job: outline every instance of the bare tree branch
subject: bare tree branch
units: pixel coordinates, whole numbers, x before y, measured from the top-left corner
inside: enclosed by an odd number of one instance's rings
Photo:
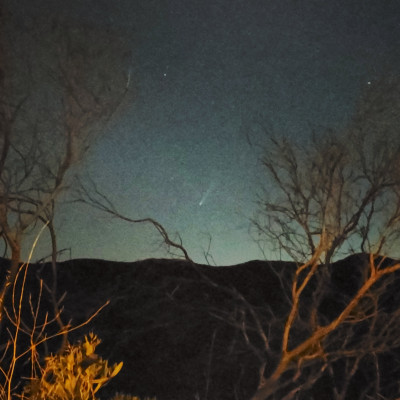
[[[0,232],[12,261],[10,269],[0,289],[0,323],[5,297],[15,278],[21,258],[22,241],[27,230],[36,226],[37,222],[49,223],[50,235],[55,239],[52,223],[55,200],[63,193],[71,188],[71,169],[76,169],[89,148],[90,144],[117,110],[128,90],[124,76],[125,51],[117,36],[111,32],[105,33],[84,27],[77,28],[65,23],[44,18],[36,23],[33,28],[15,25],[11,14],[5,18],[4,6],[1,2],[0,54],[1,58],[0,73]]]
[[[99,191],[94,181],[90,179],[88,184],[83,184],[82,181],[78,181],[74,202],[84,203],[116,218],[131,223],[144,223],[153,225],[161,236],[165,245],[173,248],[179,250],[187,261],[193,262],[179,237],[179,243],[171,238],[164,227],[159,222],[152,218],[148,217],[147,218],[133,219],[126,216],[119,212],[109,198]]]
[[[325,372],[335,377],[335,365],[340,361],[347,371],[344,381],[331,389],[336,400],[347,398],[348,388],[364,359],[372,354],[374,358],[375,379],[362,390],[361,399],[372,393],[379,397],[381,392],[379,355],[400,345],[398,325],[400,310],[397,306],[388,312],[383,307],[385,297],[400,268],[400,263],[387,257],[400,236],[400,137],[397,132],[400,121],[400,82],[398,78],[389,77],[374,83],[363,95],[352,118],[342,133],[327,132],[314,136],[308,145],[300,146],[286,139],[271,137],[262,162],[271,180],[271,185],[266,192],[274,194],[268,198],[259,197],[260,212],[252,220],[259,238],[273,239],[298,265],[293,277],[290,296],[291,304],[283,329],[277,364],[262,380],[252,400],[279,399],[295,399],[296,394],[309,389]],[[354,292],[350,296],[337,293],[337,313],[333,316],[324,316],[320,309],[335,273],[333,259],[338,254],[351,254],[360,250],[369,256],[353,267],[360,275]]]

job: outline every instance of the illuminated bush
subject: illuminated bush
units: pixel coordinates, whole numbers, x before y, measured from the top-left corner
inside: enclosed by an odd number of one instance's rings
[[[64,354],[58,355],[53,355],[46,358],[46,363],[42,371],[41,377],[35,378],[25,387],[23,398],[31,400],[96,400],[95,395],[101,387],[118,374],[122,367],[122,362],[109,367],[107,361],[100,358],[95,352],[95,348],[100,342],[96,335],[90,333],[83,343],[68,346]]]

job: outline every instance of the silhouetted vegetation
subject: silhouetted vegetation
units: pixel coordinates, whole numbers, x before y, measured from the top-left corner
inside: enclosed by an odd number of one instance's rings
[[[357,105],[354,115],[341,132],[328,131],[314,134],[311,142],[303,146],[285,138],[269,136],[263,160],[269,178],[267,194],[259,201],[260,209],[253,221],[261,245],[267,240],[298,264],[289,286],[290,312],[284,320],[280,348],[271,350],[268,335],[261,350],[265,354],[264,365],[260,371],[259,386],[252,400],[299,398],[328,376],[331,380],[331,397],[335,399],[356,398],[385,398],[388,386],[382,384],[384,374],[380,367],[383,355],[398,347],[400,309],[393,308],[388,313],[388,289],[394,287],[400,263],[386,258],[396,252],[400,230],[400,138],[398,131],[400,120],[400,80],[396,77],[386,77],[369,85]],[[326,297],[338,274],[332,260],[358,252],[368,254],[367,259],[349,267],[353,270],[346,277],[350,295],[339,291],[332,295],[337,297],[336,305],[331,308],[329,316],[320,312],[326,305]],[[360,365],[370,362],[373,367],[369,373],[360,393],[349,395],[349,385],[359,374]],[[263,371],[272,360],[277,360],[272,370]]]
[[[210,267],[193,263],[180,238],[173,240],[162,225],[152,218],[132,218],[122,215],[98,188],[83,185],[72,176],[93,140],[116,111],[131,82],[120,67],[126,54],[117,35],[59,21],[43,19],[18,28],[0,0],[0,234],[6,259],[2,259],[0,286],[0,398],[95,400],[100,388],[107,395],[115,400],[139,400],[120,391],[167,400],[195,400],[388,399],[399,395],[400,335],[400,262],[396,259],[400,228],[400,79],[388,76],[368,86],[344,130],[316,132],[304,146],[284,137],[269,134],[262,161],[268,176],[265,196],[261,196],[253,223],[260,247],[271,246],[291,261],[255,261],[232,267]],[[58,198],[75,186],[78,202],[88,204],[112,216],[131,223],[150,223],[156,228],[168,250],[179,251],[186,260],[149,260],[131,263],[116,263],[100,260],[73,260],[57,263],[57,236],[53,224]],[[28,233],[40,233],[47,228],[51,241],[51,263],[21,263],[22,242]],[[94,353],[99,340],[93,333],[83,338],[82,328],[96,332],[102,339],[107,362]]]

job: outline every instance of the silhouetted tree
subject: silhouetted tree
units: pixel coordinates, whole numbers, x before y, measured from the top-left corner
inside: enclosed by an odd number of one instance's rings
[[[308,144],[300,145],[287,138],[270,137],[262,160],[270,179],[266,194],[259,202],[259,212],[253,220],[260,241],[267,241],[285,252],[298,265],[290,284],[281,281],[288,295],[289,311],[281,330],[270,330],[273,321],[264,328],[265,336],[257,351],[264,356],[260,369],[259,386],[251,400],[278,399],[299,399],[323,377],[330,379],[330,396],[336,400],[355,397],[348,392],[352,380],[356,375],[361,364],[371,364],[367,380],[359,390],[357,398],[384,398],[385,390],[380,362],[380,355],[400,346],[400,306],[389,307],[388,289],[395,286],[400,263],[386,257],[396,255],[400,231],[400,80],[396,77],[387,77],[369,85],[358,103],[353,117],[341,132],[329,131],[314,135]],[[343,270],[333,269],[333,259],[353,254]],[[340,286],[339,274],[347,281]],[[281,343],[278,347],[269,345],[272,341]]]
[[[129,223],[138,224],[150,224],[156,229],[162,240],[162,242],[166,247],[168,253],[173,256],[182,257],[194,265],[187,250],[184,246],[181,238],[178,233],[176,238],[172,238],[163,225],[153,218],[149,217],[141,218],[131,218],[121,213],[110,200],[108,197],[99,191],[94,181],[88,178],[85,182],[79,181],[79,184],[75,187],[74,203],[82,203],[99,210],[112,217]],[[175,251],[179,252],[176,254],[173,252]]]
[[[6,254],[11,258],[11,266],[0,290],[0,322],[6,294],[13,282],[21,259],[21,252],[24,236],[39,223],[48,224],[53,244],[53,263],[57,251],[53,221],[55,202],[72,184],[72,169],[77,167],[93,140],[104,128],[105,124],[120,104],[129,85],[129,78],[124,64],[126,55],[124,46],[117,35],[88,26],[76,26],[71,22],[62,22],[46,17],[34,19],[30,25],[13,16],[0,4],[0,148],[0,233],[5,245]]]

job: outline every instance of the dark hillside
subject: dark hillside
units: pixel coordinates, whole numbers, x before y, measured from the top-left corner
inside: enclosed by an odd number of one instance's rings
[[[236,296],[235,289],[253,305],[261,308],[267,303],[276,315],[285,315],[288,305],[283,298],[281,285],[277,272],[285,271],[289,277],[292,265],[278,262],[269,263],[256,261],[232,267],[213,267],[202,265],[193,265],[185,261],[152,259],[131,263],[110,263],[100,260],[74,260],[60,264],[60,291],[69,291],[65,302],[66,310],[78,324],[107,299],[112,300],[110,304],[95,321],[93,328],[103,340],[104,351],[114,360],[122,359],[125,364],[120,374],[114,381],[115,387],[123,387],[125,391],[138,394],[157,394],[159,399],[191,399],[197,392],[203,399],[208,380],[209,395],[222,400],[231,398],[233,389],[241,393],[244,389],[243,382],[248,382],[258,365],[254,355],[249,351],[237,329],[221,319],[229,319],[241,306]],[[239,375],[243,381],[236,382]]]
[[[260,359],[268,358],[267,373],[277,361],[264,353],[253,315],[257,315],[269,338],[271,347],[279,349],[283,322],[289,310],[288,294],[295,264],[282,262],[252,261],[241,265],[226,267],[215,267],[193,264],[180,260],[152,259],[129,263],[110,262],[102,260],[82,259],[58,263],[58,296],[66,292],[63,316],[65,321],[71,320],[74,325],[81,323],[109,298],[110,303],[90,325],[72,335],[71,341],[80,338],[91,329],[103,340],[98,353],[114,362],[124,361],[122,372],[106,387],[109,394],[117,391],[139,395],[156,395],[158,400],[177,400],[200,399],[217,400],[248,399],[255,390]],[[366,264],[365,256],[357,255],[332,265],[332,279],[324,284],[323,296],[316,300],[306,293],[302,303],[305,310],[302,317],[307,317],[307,308],[313,300],[318,302],[320,320],[328,322],[339,312],[344,303],[357,289]],[[50,264],[29,266],[29,288],[35,294],[38,276],[51,283],[52,275]],[[383,305],[388,308],[400,299],[399,283],[397,279],[387,283],[391,293],[382,297]],[[323,398],[330,399],[329,376],[324,376],[314,387]],[[400,360],[394,352],[384,357],[387,366]],[[300,326],[296,337],[300,340],[308,331],[308,327]],[[392,368],[392,375],[384,377],[392,386],[398,371]],[[46,292],[42,305],[52,310]],[[368,365],[359,380],[369,374]],[[5,270],[7,260],[2,260],[2,270]],[[302,398],[312,398],[309,391]]]

